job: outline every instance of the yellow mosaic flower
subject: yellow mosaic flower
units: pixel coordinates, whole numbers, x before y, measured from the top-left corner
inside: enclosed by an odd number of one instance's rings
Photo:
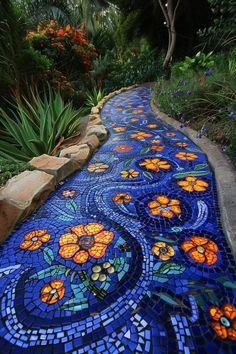
[[[103,172],[109,168],[109,167],[110,166],[105,163],[92,163],[94,164],[89,164],[88,168],[87,168],[89,172],[94,173],[99,173]]]
[[[178,181],[177,184],[182,187],[182,189],[189,192],[193,192],[195,191],[199,192],[203,192],[208,188],[209,184],[205,181],[201,179],[197,179],[196,177],[191,176],[187,176],[185,179],[185,180]]]
[[[134,179],[134,178],[138,177],[139,173],[139,172],[133,169],[131,169],[127,170],[121,171],[121,177],[124,178]]]
[[[35,230],[28,233],[24,235],[24,241],[20,244],[20,248],[24,250],[33,251],[39,249],[42,245],[50,240],[50,236],[47,231],[46,229],[38,229],[40,230]]]
[[[169,246],[167,243],[163,242],[156,242],[153,247],[152,250],[153,254],[154,254],[160,258],[161,260],[166,261],[170,259],[170,258],[174,256],[175,252],[173,248],[174,247]]]

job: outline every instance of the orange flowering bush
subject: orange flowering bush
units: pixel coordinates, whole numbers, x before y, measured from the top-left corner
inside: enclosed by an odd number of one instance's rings
[[[74,73],[76,80],[78,73],[86,73],[90,71],[92,65],[92,61],[96,56],[96,49],[85,37],[82,31],[81,31],[68,25],[61,27],[56,21],[52,20],[46,23],[41,21],[35,31],[28,32],[27,39],[34,48],[50,59],[55,70],[63,73],[65,77]]]

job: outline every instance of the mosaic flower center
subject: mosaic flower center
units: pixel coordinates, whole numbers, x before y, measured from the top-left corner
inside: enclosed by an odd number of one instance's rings
[[[81,249],[86,250],[90,249],[95,243],[94,238],[93,236],[85,235],[87,236],[83,236],[79,239],[78,243],[81,248]]]
[[[169,206],[165,206],[167,207],[159,207],[158,209],[162,211],[167,211],[171,210],[171,207]]]
[[[55,295],[57,293],[57,289],[53,289],[50,291],[50,295]]]
[[[204,247],[200,246],[198,246],[197,249],[198,252],[202,254],[206,251],[205,250]]]
[[[227,328],[231,326],[231,324],[229,320],[225,317],[224,316],[220,318],[220,322],[223,326],[227,327]]]
[[[190,181],[189,184],[191,186],[195,186],[196,182],[194,181]]]
[[[160,253],[165,254],[168,252],[167,248],[165,247],[161,247],[160,249]]]
[[[38,237],[33,237],[31,240],[34,242],[38,241]]]

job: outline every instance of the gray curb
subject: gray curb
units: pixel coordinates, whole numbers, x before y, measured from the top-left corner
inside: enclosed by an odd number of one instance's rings
[[[210,164],[215,174],[218,198],[220,210],[222,227],[227,238],[227,240],[236,260],[236,175],[231,164],[226,156],[222,152],[218,146],[207,138],[203,137],[200,139],[196,138],[196,131],[188,127],[180,128],[180,122],[170,117],[158,109],[152,99],[151,106],[154,113],[166,123],[180,131],[188,137],[205,153]]]

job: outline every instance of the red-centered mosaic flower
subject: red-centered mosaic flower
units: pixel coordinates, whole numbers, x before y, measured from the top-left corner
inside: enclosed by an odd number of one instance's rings
[[[175,137],[176,135],[176,133],[172,132],[168,132],[167,131],[166,136],[171,137]]]
[[[113,232],[105,230],[103,225],[98,223],[89,223],[86,225],[78,225],[70,228],[72,233],[67,233],[62,235],[59,240],[60,249],[59,250],[59,254],[62,258],[67,259],[72,258],[75,263],[80,264],[86,263],[90,257],[98,259],[104,256],[108,246],[112,241],[114,237]]]
[[[150,201],[148,204],[149,209],[150,213],[155,216],[158,215],[162,216],[169,219],[177,215],[181,214],[180,201],[176,199],[170,199],[167,197],[163,195],[157,195],[154,201]]]
[[[133,150],[133,147],[129,145],[125,144],[121,144],[121,145],[116,146],[113,150],[120,153],[125,153],[130,151]]]
[[[159,152],[163,151],[165,147],[163,145],[153,146],[155,145],[151,146],[151,150],[158,152]]]
[[[127,128],[125,127],[117,127],[112,129],[115,130],[113,131],[120,133],[118,132],[122,132],[126,131]]]
[[[168,260],[172,257],[174,256],[175,252],[173,248],[174,247],[169,246],[167,243],[163,242],[156,242],[153,247],[152,250],[153,254],[154,254],[160,258],[160,259],[164,261]]]
[[[75,190],[65,190],[61,193],[63,197],[68,198],[73,198],[75,196],[76,192]]]
[[[113,201],[118,204],[130,203],[129,202],[131,201],[132,197],[129,193],[124,193],[120,192],[122,193],[118,193],[112,197]]]
[[[230,339],[234,341],[236,341],[236,308],[231,304],[224,304],[221,310],[217,306],[213,306],[209,309],[210,315],[214,321],[211,324],[212,329],[216,332],[217,336],[221,338],[222,339]]]
[[[187,147],[188,145],[188,143],[184,142],[180,142],[176,143],[177,146],[182,147]]]
[[[54,280],[47,284],[42,287],[40,293],[40,297],[41,301],[50,305],[54,304],[63,298],[65,293],[64,281],[60,280],[56,279],[58,280]]]
[[[217,258],[218,247],[216,243],[204,237],[198,236],[191,236],[190,239],[185,241],[181,244],[181,248],[186,252],[188,252],[189,256],[195,261],[199,263],[204,263],[208,265],[212,265],[217,262],[218,256]]]
[[[153,136],[152,134],[141,131],[139,131],[139,132],[131,134],[130,137],[134,139],[141,140],[146,139],[144,138],[149,138]]]
[[[50,240],[50,235],[48,234],[46,229],[38,229],[40,230],[35,230],[28,233],[24,235],[24,240],[20,245],[19,247],[24,250],[33,251],[39,249],[42,245]]]
[[[182,189],[189,192],[193,192],[195,191],[200,192],[204,192],[208,188],[209,184],[205,181],[201,179],[197,179],[196,177],[191,176],[187,176],[185,179],[185,180],[178,181],[177,184],[182,187]]]
[[[178,159],[183,160],[191,161],[197,159],[198,157],[199,156],[193,153],[180,152],[175,155]]]
[[[167,170],[171,168],[171,165],[165,160],[161,160],[157,158],[149,158],[151,159],[146,159],[138,164],[142,167],[144,167],[148,170],[150,170],[154,172],[158,172],[162,169]]]

